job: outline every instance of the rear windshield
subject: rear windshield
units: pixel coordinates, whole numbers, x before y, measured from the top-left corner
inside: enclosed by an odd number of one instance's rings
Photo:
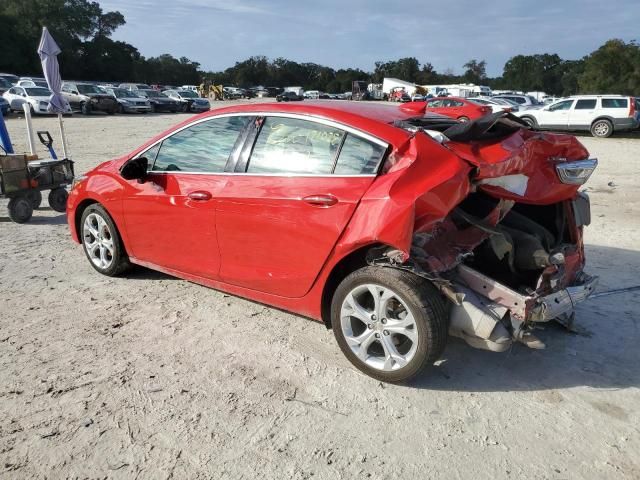
[[[625,98],[603,98],[602,101],[602,108],[628,108],[628,100]]]

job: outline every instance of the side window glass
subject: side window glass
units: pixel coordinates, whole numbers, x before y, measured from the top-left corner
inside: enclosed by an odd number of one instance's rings
[[[572,104],[573,104],[573,100],[566,100],[568,101],[563,101],[555,104],[550,107],[549,106],[549,111],[556,111],[569,110]]]
[[[156,156],[152,171],[168,171],[212,173],[223,172],[228,158],[232,151],[239,134],[247,124],[249,117],[222,117],[201,122],[178,132],[163,141]]]
[[[247,172],[262,174],[328,174],[332,172],[335,156],[342,140],[343,132],[338,129],[310,121],[290,118],[276,117],[267,117],[264,121],[250,157]]]
[[[595,109],[596,105],[596,99],[581,99],[583,100],[578,100],[576,103],[575,110],[586,110]]]
[[[602,108],[628,108],[627,99],[625,98],[604,98],[600,101],[602,101]]]
[[[339,175],[376,174],[377,168],[384,153],[385,148],[377,144],[348,133],[340,152],[334,173]]]
[[[161,145],[161,143],[158,143],[147,150],[141,154],[140,153],[140,157],[146,157],[148,161],[148,170],[152,170],[154,166],[155,161]]]

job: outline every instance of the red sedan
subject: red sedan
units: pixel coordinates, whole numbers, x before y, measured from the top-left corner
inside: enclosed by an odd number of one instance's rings
[[[438,97],[426,100],[426,111],[441,114],[458,120],[462,122],[467,122],[484,116],[493,112],[490,106],[479,105],[459,97]]]
[[[123,275],[134,263],[319,320],[333,329],[338,345],[355,366],[380,381],[405,381],[440,357],[450,334],[460,336],[473,346],[503,352],[514,342],[541,346],[532,333],[535,323],[572,317],[574,305],[590,295],[596,280],[584,273],[583,226],[589,223],[589,198],[577,191],[597,165],[575,137],[531,132],[516,118],[499,113],[465,124],[437,115],[392,106],[353,103],[329,104],[252,104],[218,109],[189,119],[121,158],[105,162],[75,181],[68,200],[68,219],[73,239],[82,245],[91,266],[104,275]]]

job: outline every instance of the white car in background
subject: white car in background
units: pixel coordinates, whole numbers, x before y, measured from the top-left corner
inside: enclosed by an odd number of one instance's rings
[[[604,138],[611,136],[615,132],[627,131],[637,129],[640,124],[640,113],[637,109],[635,97],[616,95],[582,95],[562,99],[551,104],[538,109],[525,110],[517,113],[519,117],[534,128],[559,131],[590,131],[593,136]]]
[[[16,86],[25,87],[36,87],[47,88],[48,90],[48,85],[45,79],[34,79],[28,78],[30,79],[20,79],[16,84]]]
[[[519,107],[515,104],[503,99],[497,98],[471,97],[466,100],[477,104],[491,107],[493,113],[504,111],[511,112],[515,112],[519,110]]]
[[[51,91],[46,88],[38,87],[28,87],[14,86],[4,93],[3,96],[9,103],[11,111],[23,111],[23,104],[27,103],[30,106],[31,114],[48,114],[47,108],[49,104],[49,99],[51,95]]]

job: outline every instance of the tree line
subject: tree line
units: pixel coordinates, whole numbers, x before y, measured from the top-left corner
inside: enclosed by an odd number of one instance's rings
[[[104,12],[98,2],[83,0],[2,0],[0,7],[0,43],[2,50],[0,70],[20,74],[34,74],[41,69],[36,51],[43,25],[47,26],[61,48],[60,62],[63,78],[76,80],[123,81],[177,85],[198,84],[205,80],[220,84],[246,87],[258,85],[279,87],[299,85],[309,90],[320,90],[332,93],[350,91],[354,80],[381,83],[384,77],[394,77],[419,84],[475,83],[489,86],[495,89],[509,89],[527,91],[541,91],[555,95],[567,95],[579,93],[613,93],[640,95],[640,45],[634,41],[628,42],[613,38],[593,52],[578,60],[566,60],[555,54],[517,55],[507,61],[500,77],[487,77],[485,60],[472,59],[462,66],[464,72],[458,76],[450,70],[440,73],[428,62],[422,63],[415,57],[376,62],[372,72],[356,68],[339,69],[308,62],[297,62],[283,58],[269,59],[264,56],[252,56],[220,72],[202,71],[199,63],[184,57],[176,58],[169,54],[146,58],[133,45],[111,39],[112,33],[126,22],[120,11]]]

